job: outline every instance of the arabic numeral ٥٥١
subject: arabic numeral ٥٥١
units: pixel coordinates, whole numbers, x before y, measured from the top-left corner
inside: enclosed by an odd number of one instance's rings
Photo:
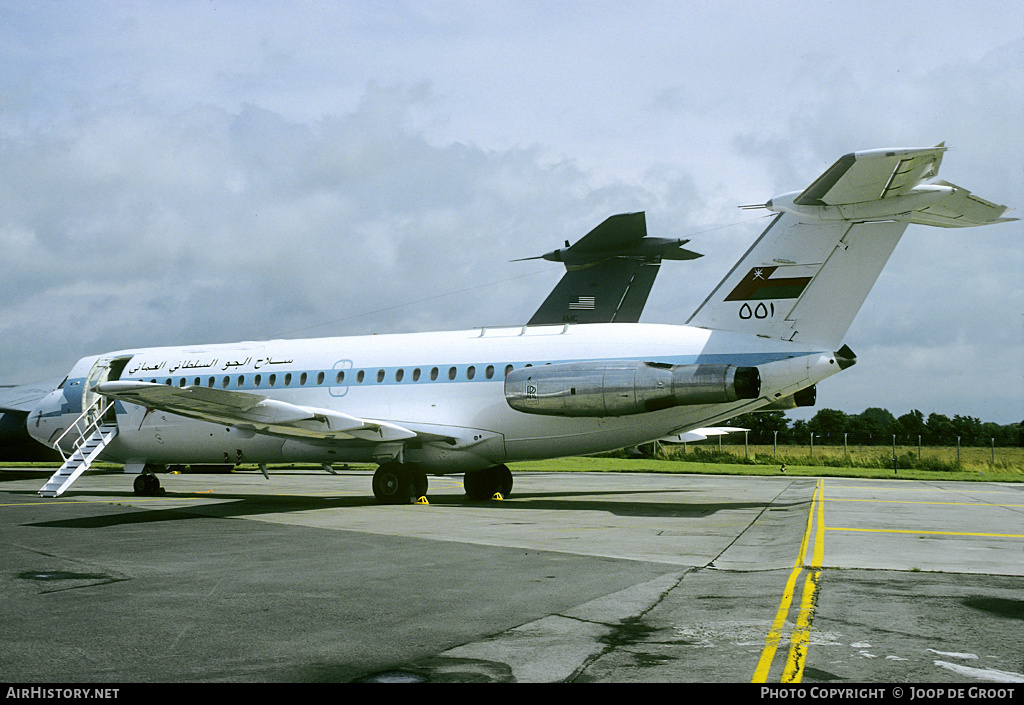
[[[739,317],[745,321],[751,318],[760,319],[765,319],[774,316],[774,303],[770,303],[766,306],[763,302],[758,304],[752,309],[749,303],[744,303],[739,310]]]

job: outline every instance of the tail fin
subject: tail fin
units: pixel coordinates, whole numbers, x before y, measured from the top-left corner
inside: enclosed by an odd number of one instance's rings
[[[575,323],[638,322],[663,260],[685,260],[698,258],[702,255],[682,248],[689,240],[655,238],[647,236],[645,213],[640,212],[612,215],[575,243],[541,256],[525,259],[544,259],[563,263],[568,271],[529,321],[529,325]]]
[[[779,214],[688,321],[689,325],[749,333],[771,338],[810,343],[836,349],[909,223],[949,227],[965,227],[1016,220],[1002,217],[1008,208],[990,203],[953,184],[935,179],[945,148],[942,144],[930,149],[886,149],[857,152],[842,157],[806,190],[777,196],[761,206]]]

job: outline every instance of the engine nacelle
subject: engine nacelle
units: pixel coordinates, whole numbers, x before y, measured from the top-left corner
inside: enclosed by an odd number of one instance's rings
[[[513,409],[532,414],[583,417],[600,417],[621,416],[651,412],[676,406],[725,403],[758,397],[760,392],[760,376],[756,367],[740,367],[724,364],[673,365],[653,362],[609,360],[552,364],[515,370],[506,376],[504,389],[507,402]]]
[[[816,400],[816,385],[811,386],[799,391],[794,394],[779,400],[773,403],[755,410],[757,411],[764,411],[789,410],[801,407],[815,406]]]

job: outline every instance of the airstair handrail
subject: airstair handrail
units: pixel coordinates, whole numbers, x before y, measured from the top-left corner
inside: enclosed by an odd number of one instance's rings
[[[73,430],[77,430],[80,436],[73,444],[72,456],[78,450],[85,441],[101,424],[102,419],[114,404],[114,399],[109,400],[100,396],[95,403],[84,410],[66,430],[53,442],[53,446],[61,455],[65,463],[70,456],[65,454],[60,445],[61,441]],[[102,407],[93,417],[89,415],[102,405]],[[80,424],[83,420],[87,421],[86,425],[79,430]]]

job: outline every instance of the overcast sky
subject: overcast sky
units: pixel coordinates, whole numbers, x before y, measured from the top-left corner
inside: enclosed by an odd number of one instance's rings
[[[903,2],[466,1],[352,2],[6,2],[0,8],[0,385],[63,376],[79,357],[127,347],[291,337],[454,329],[525,322],[563,273],[559,264],[508,260],[540,254],[581,236],[611,214],[644,210],[652,237],[689,237],[701,260],[665,263],[642,321],[682,324],[767,224],[759,213],[736,208],[806,187],[843,153],[881,147],[949,146],[939,176],[1024,214],[1024,3],[1003,0]],[[846,338],[859,364],[818,387],[818,408],[960,414],[1008,424],[1024,417],[1024,223],[955,230],[911,225]]]

